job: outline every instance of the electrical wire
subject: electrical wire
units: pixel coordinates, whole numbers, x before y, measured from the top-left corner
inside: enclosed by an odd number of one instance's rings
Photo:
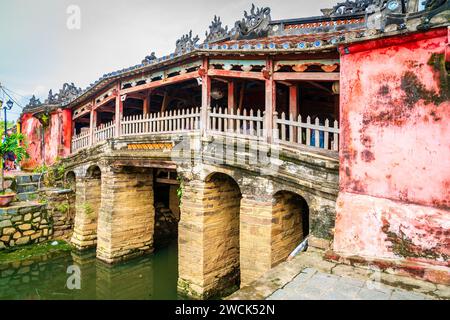
[[[1,88],[4,94],[6,94],[7,97],[13,101],[16,105],[22,109],[24,108],[21,104],[16,101],[16,99],[15,99],[10,95],[6,92],[5,87],[2,86]]]

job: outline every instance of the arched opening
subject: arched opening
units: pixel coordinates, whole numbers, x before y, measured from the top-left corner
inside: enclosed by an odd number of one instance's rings
[[[306,200],[302,197],[292,192],[284,191],[280,191],[274,195],[273,216],[272,243],[272,266],[274,266],[286,260],[286,259],[290,254],[309,234],[309,208]]]
[[[154,196],[155,222],[153,242],[155,249],[171,246],[178,239],[178,225],[180,218],[180,200],[178,196],[180,185],[176,171],[168,169],[158,169],[154,171]]]
[[[65,177],[65,187],[72,190],[74,192],[76,192],[76,176],[74,172],[72,171],[71,171],[67,173]]]
[[[206,180],[205,187],[205,200],[208,204],[205,208],[205,251],[207,255],[204,260],[211,269],[210,276],[218,282],[215,286],[218,290],[215,296],[224,296],[238,289],[240,285],[240,206],[242,195],[239,186],[230,176],[220,173],[214,173]]]

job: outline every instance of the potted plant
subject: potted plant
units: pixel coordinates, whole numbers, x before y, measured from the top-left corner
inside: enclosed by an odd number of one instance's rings
[[[9,205],[16,197],[16,193],[10,192],[5,192],[4,179],[4,161],[5,157],[13,154],[18,162],[22,161],[24,158],[28,158],[28,152],[27,154],[26,149],[22,144],[23,139],[24,141],[24,136],[19,133],[13,133],[13,134],[5,136],[3,140],[0,144],[0,152],[1,180],[0,203],[0,207],[4,207]]]

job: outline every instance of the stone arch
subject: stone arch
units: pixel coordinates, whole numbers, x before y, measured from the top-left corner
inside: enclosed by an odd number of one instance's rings
[[[273,197],[273,209],[272,245],[272,267],[286,260],[289,255],[310,233],[309,214],[309,208],[308,203],[305,198],[294,192],[281,190],[275,193]]]
[[[102,172],[99,166],[95,164],[89,166],[85,172],[84,176],[78,177],[76,181],[76,199],[75,206],[76,210],[74,232],[71,241],[75,247],[81,250],[90,248],[95,246],[97,242],[97,224],[98,216],[101,204],[102,178]]]
[[[77,180],[76,173],[73,171],[67,171],[64,177],[64,181],[65,185],[69,188],[74,192],[76,192],[76,178]]]

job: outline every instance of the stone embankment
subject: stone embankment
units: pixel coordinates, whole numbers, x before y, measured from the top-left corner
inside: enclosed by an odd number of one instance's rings
[[[74,202],[75,194],[70,190],[39,189],[40,179],[40,175],[36,174],[20,175],[9,181],[9,186],[17,192],[17,202],[13,202],[10,206],[4,208],[0,208],[0,249],[10,248],[23,245],[39,243],[53,239],[69,239],[73,230]]]

